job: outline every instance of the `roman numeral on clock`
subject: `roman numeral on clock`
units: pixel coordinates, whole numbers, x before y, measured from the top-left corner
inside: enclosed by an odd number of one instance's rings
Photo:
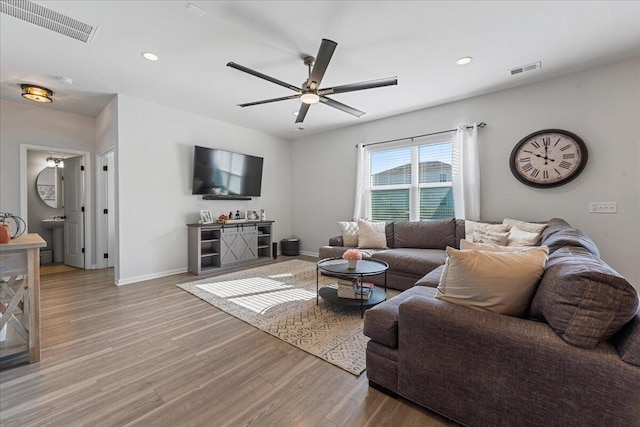
[[[544,170],[543,173],[543,179],[547,180],[548,178],[549,180],[549,174],[547,170]]]
[[[543,144],[545,147],[549,147],[550,145],[550,137],[543,137],[542,140],[543,140]]]
[[[526,163],[530,162],[530,157],[524,157],[519,159],[520,162]]]
[[[527,172],[534,168],[533,167],[530,162],[522,167],[522,170],[525,172]]]
[[[540,148],[540,144],[538,142],[534,141],[532,141],[531,144],[532,145],[536,148]]]
[[[530,176],[534,177],[534,179],[535,177],[536,179],[540,172],[540,170],[536,168],[531,172]]]
[[[567,169],[571,168],[572,164],[566,161],[562,161],[561,163],[560,161],[559,167],[566,169]]]
[[[575,153],[566,153],[568,154],[563,154],[563,159],[571,159],[575,158]]]
[[[564,151],[570,148],[571,148],[571,144],[568,144],[560,148],[561,151]]]

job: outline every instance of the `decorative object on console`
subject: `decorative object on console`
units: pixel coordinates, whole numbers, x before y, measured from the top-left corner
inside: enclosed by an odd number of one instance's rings
[[[9,225],[8,230],[12,239],[20,236],[26,232],[26,223],[22,218],[11,213],[5,212],[0,212],[0,223],[7,224]],[[11,223],[15,224],[15,228],[10,226]],[[11,230],[13,232],[11,235]]]
[[[11,241],[11,236],[9,226],[8,224],[4,222],[0,222],[0,244],[4,244],[9,243],[10,239]]]
[[[201,210],[200,213],[201,223],[204,224],[208,224],[213,223],[213,220],[211,212],[208,210]]]
[[[532,187],[541,188],[556,187],[567,183],[576,178],[585,168],[588,158],[587,147],[581,138],[571,132],[558,129],[547,129],[532,133],[523,138],[514,148],[511,154],[509,162],[511,171],[515,178],[524,184]]]
[[[342,258],[348,261],[348,268],[351,269],[355,269],[357,266],[357,261],[362,259],[362,254],[359,250],[355,249],[349,249],[342,254]]]
[[[256,221],[261,219],[260,216],[260,210],[256,209],[248,209],[246,210],[245,211],[245,219],[249,221]]]

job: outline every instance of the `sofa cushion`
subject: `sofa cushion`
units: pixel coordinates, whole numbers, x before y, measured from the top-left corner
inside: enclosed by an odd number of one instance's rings
[[[481,250],[495,252],[518,252],[531,250],[539,247],[537,246],[507,246],[489,243],[485,243],[471,242],[463,238],[460,242],[460,250]]]
[[[550,237],[553,233],[554,234],[559,231],[568,228],[572,227],[564,220],[560,218],[553,218],[547,222],[547,227],[542,231],[541,236],[543,241]]]
[[[507,244],[507,246],[516,247],[530,246],[534,246],[539,245],[541,238],[541,234],[523,230],[516,226],[510,228]]]
[[[421,279],[416,282],[414,286],[424,286],[436,288],[439,284],[442,273],[444,269],[445,265],[443,264],[425,275]]]
[[[522,316],[526,314],[537,285],[543,273],[548,251],[547,247],[537,247],[529,250],[512,252],[502,252],[475,250],[458,250],[451,248],[447,248],[447,260],[437,289],[436,298],[475,309],[513,316]]]
[[[456,223],[454,219],[449,219],[445,220],[419,221],[408,221],[396,222],[394,226],[394,248],[410,248],[439,249],[444,250],[447,246],[451,246],[455,245],[455,241]]]
[[[389,264],[389,270],[405,273],[420,277],[445,263],[446,255],[445,251],[438,249],[394,248],[396,249],[380,251],[373,253],[371,258],[383,261]]]
[[[489,243],[501,245],[507,245],[508,239],[510,232],[499,232],[493,231],[486,229],[479,229],[477,226],[473,233],[473,242],[480,243]]]
[[[510,227],[504,224],[499,224],[483,223],[469,220],[465,220],[465,239],[472,241],[475,230],[479,230],[497,232],[503,233],[504,232],[508,232]]]
[[[358,248],[381,249],[387,249],[386,238],[386,222],[377,222],[367,221],[359,219],[358,222]]]
[[[542,244],[548,247],[550,254],[561,248],[566,246],[581,247],[585,249],[597,257],[600,256],[598,249],[594,242],[580,230],[572,228],[564,228],[552,234],[541,242]]]
[[[546,227],[547,227],[547,223],[534,223],[517,220],[508,218],[504,218],[503,224],[508,225],[510,228],[515,226],[522,230],[538,234],[541,234]]]
[[[550,257],[538,289],[532,302],[531,316],[546,321],[557,334],[567,342],[580,347],[589,348],[595,347],[599,342],[607,340],[619,330],[635,315],[638,307],[638,294],[629,283],[607,264],[584,247],[566,246],[555,251]]]
[[[398,321],[399,305],[408,298],[414,295],[420,295],[432,298],[435,294],[435,289],[429,287],[422,286],[412,288],[384,302],[369,309],[365,313],[363,331],[364,335],[379,343],[396,349],[398,342]]]
[[[353,221],[341,221],[336,223],[337,224],[341,232],[344,246],[349,246],[354,247],[358,246],[358,235],[359,231],[358,227],[358,223]]]
[[[622,360],[630,364],[640,367],[640,311],[636,313],[633,319],[624,326],[613,338],[617,350]]]

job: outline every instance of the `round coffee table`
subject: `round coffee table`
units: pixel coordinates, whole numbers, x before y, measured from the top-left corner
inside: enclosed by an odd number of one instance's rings
[[[362,319],[364,313],[364,309],[374,306],[386,300],[387,294],[387,277],[386,272],[389,266],[386,262],[377,260],[359,260],[355,269],[348,268],[348,262],[340,258],[328,258],[320,260],[317,264],[316,279],[317,294],[316,299],[318,305],[320,296],[328,303],[344,306],[359,306]],[[340,278],[359,278],[361,283],[364,277],[384,274],[384,290],[379,287],[373,286],[371,294],[368,299],[358,298],[355,299],[338,297],[338,290],[332,287],[324,286],[319,289],[319,276],[321,272],[325,275]]]

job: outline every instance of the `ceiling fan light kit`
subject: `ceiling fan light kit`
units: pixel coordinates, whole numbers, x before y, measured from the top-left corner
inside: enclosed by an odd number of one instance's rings
[[[22,97],[29,100],[40,103],[53,103],[52,97],[53,93],[50,89],[35,85],[29,84],[21,84],[22,93]]]
[[[325,95],[357,91],[393,85],[397,85],[397,77],[374,80],[320,89],[320,85],[333,54],[337,46],[336,42],[327,39],[323,39],[316,57],[308,56],[303,57],[304,64],[308,67],[309,73],[307,80],[299,87],[285,82],[230,61],[227,66],[263,79],[299,93],[288,96],[247,103],[237,105],[244,107],[300,98],[301,105],[294,123],[302,123],[311,104],[322,103],[357,117],[363,116],[364,112],[334,100]]]

